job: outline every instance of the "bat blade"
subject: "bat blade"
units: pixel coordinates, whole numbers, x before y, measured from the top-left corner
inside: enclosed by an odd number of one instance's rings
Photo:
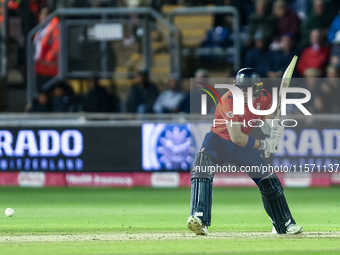
[[[291,62],[285,71],[283,75],[282,80],[280,85],[279,98],[277,110],[274,119],[280,119],[281,113],[281,98],[282,88],[286,88],[289,87],[294,70],[298,59],[299,58],[295,55],[291,61]],[[267,158],[271,155],[269,152],[265,152],[265,157]]]
[[[294,70],[298,59],[299,58],[295,55],[287,68],[284,73],[282,79],[280,87],[278,105],[275,117],[275,119],[279,119],[281,115],[281,98],[282,88],[286,88],[289,87]]]

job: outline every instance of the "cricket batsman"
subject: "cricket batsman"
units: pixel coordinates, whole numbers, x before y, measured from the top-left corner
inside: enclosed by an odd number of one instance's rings
[[[271,94],[264,89],[259,75],[253,68],[243,68],[237,73],[234,85],[242,89],[244,95],[245,103],[244,115],[233,115],[233,96],[230,90],[221,97],[222,105],[219,103],[216,108],[215,115],[215,119],[224,119],[229,122],[214,125],[206,135],[201,149],[197,154],[194,165],[191,171],[191,211],[187,223],[188,228],[197,235],[207,235],[211,220],[212,196],[212,187],[214,172],[210,171],[197,171],[197,169],[208,169],[208,166],[222,165],[226,163],[234,163],[240,166],[267,166],[262,156],[261,151],[268,153],[276,153],[277,149],[284,127],[280,126],[277,121],[273,121],[273,125],[269,125],[265,120],[272,116],[261,116],[253,114],[247,107],[247,97],[251,96],[253,104],[254,108],[260,110],[266,110],[271,108],[272,100]],[[289,208],[283,192],[283,188],[279,179],[275,173],[262,171],[255,173],[248,173],[249,177],[256,183],[261,194],[264,207],[271,220],[276,233],[281,234],[298,234],[303,232],[303,227],[296,225]],[[251,120],[260,118],[265,123],[261,128],[262,132],[270,136],[263,140],[255,139],[249,135],[253,127],[243,124]],[[247,94],[247,87],[252,87],[253,91],[252,96]],[[234,124],[237,122],[242,124]]]

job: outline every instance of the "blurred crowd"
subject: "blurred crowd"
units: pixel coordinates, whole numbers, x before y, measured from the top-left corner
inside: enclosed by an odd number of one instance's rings
[[[168,89],[160,93],[158,88],[149,78],[148,71],[142,70],[137,73],[136,83],[132,85],[129,91],[126,102],[121,102],[113,84],[110,91],[99,85],[99,77],[92,77],[87,79],[87,93],[84,95],[75,95],[70,85],[65,81],[58,82],[54,85],[52,90],[44,92],[40,91],[32,102],[26,107],[26,111],[33,112],[77,112],[81,111],[90,112],[118,112],[141,113],[163,113],[190,112],[190,101],[184,103],[185,95],[180,86],[180,78],[177,74],[173,73],[169,75]]]
[[[299,84],[312,92],[312,99],[308,107],[312,113],[330,113],[339,112],[340,106],[337,96],[340,91],[340,85],[338,81],[340,64],[340,0],[199,0],[195,1],[189,0],[116,0],[89,1],[85,0],[33,0],[29,1],[11,0],[9,7],[12,11],[18,11],[22,17],[23,32],[26,36],[30,29],[39,22],[43,22],[53,9],[59,7],[110,7],[125,6],[131,7],[150,6],[159,11],[165,4],[190,6],[221,5],[233,5],[240,11],[242,31],[242,66],[255,68],[263,78],[280,78],[294,55],[299,57],[294,77],[306,78]],[[77,111],[100,112],[164,113],[190,112],[190,94],[182,91],[180,77],[174,73],[169,76],[167,90],[160,93],[157,85],[150,81],[148,72],[142,69],[136,76],[136,83],[130,87],[126,101],[122,102],[115,91],[109,92],[98,84],[98,76],[88,79],[88,94],[81,96],[76,96],[67,82],[58,82],[51,91],[39,93],[28,109],[33,112],[72,112]],[[38,88],[57,74],[59,44],[58,39],[58,18],[55,18],[35,35],[35,60]],[[208,32],[201,46],[205,46],[211,37],[213,41],[216,36],[215,31],[220,28],[219,33],[225,31],[219,15],[216,15],[214,28]],[[200,69],[196,71],[196,77],[208,77],[208,70]],[[317,81],[313,78],[324,78]],[[29,12],[21,11],[27,8]]]
[[[84,95],[76,95],[69,84],[65,81],[58,82],[53,86],[52,90],[44,92],[40,91],[32,102],[26,106],[26,111],[33,112],[77,112],[81,111],[90,112],[120,112],[120,101],[115,90],[109,91],[99,85],[99,79],[96,77],[87,78],[87,93]]]
[[[294,55],[298,55],[299,58],[294,75],[295,78],[305,78],[299,83],[293,83],[297,86],[307,88],[313,96],[307,106],[311,113],[336,113],[340,111],[339,103],[336,97],[340,91],[339,76],[340,58],[340,26],[339,1],[325,1],[321,0],[305,1],[285,1],[281,0],[273,1],[257,0],[255,4],[255,12],[250,15],[248,23],[249,33],[249,37],[245,44],[244,66],[255,68],[259,72],[262,77],[273,78],[280,78]]]

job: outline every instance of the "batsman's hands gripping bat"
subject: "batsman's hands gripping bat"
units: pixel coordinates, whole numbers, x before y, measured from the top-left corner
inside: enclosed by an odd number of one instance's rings
[[[274,138],[267,137],[265,140],[260,140],[260,150],[264,150],[265,153],[273,153],[277,152],[278,146],[280,141]]]
[[[276,141],[276,148],[273,144],[273,146],[270,150],[268,149],[265,150],[265,156],[268,157],[270,156],[271,153],[276,153],[284,130],[284,127],[282,126],[277,122],[276,122],[274,123],[273,124],[273,128],[272,126],[270,134],[269,139],[274,139],[272,140]],[[267,156],[268,154],[269,156]],[[273,149],[274,148],[276,149]]]
[[[298,58],[297,56],[294,56],[291,62],[285,71],[283,75],[280,87],[279,98],[277,110],[275,116],[274,120],[279,120],[281,115],[281,98],[282,88],[286,88],[289,87],[294,70],[297,62]],[[273,121],[273,126],[271,130],[270,137],[270,138],[279,140],[280,142],[281,137],[285,128],[280,125],[279,125],[278,121]],[[267,151],[265,151],[265,157],[267,158],[270,156],[271,152]]]

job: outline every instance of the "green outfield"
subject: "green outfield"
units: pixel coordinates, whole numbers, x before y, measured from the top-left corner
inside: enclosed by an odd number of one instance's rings
[[[323,254],[340,254],[340,188],[300,189],[286,189],[286,196],[296,221],[304,227],[306,233],[296,236],[271,235],[271,223],[264,211],[259,193],[256,188],[214,188],[212,225],[209,229],[211,234],[207,237],[196,237],[186,229],[186,220],[189,214],[190,189],[152,189],[148,188],[120,189],[72,188],[46,188],[40,189],[18,188],[2,188],[0,190],[0,254],[30,254],[34,255],[67,254],[97,255],[102,254],[227,254],[231,253],[246,254]],[[15,210],[15,214],[11,219],[3,213],[8,206]]]

